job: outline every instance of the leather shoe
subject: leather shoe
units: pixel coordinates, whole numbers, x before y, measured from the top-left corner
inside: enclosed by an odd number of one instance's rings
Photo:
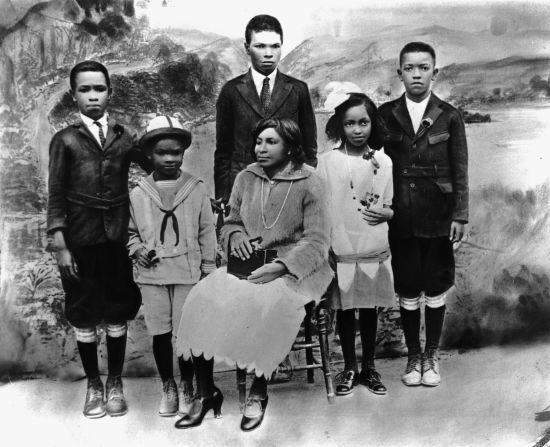
[[[106,410],[109,415],[113,417],[117,416],[121,416],[127,413],[128,408],[123,392],[123,386],[121,376],[109,376],[106,383]]]
[[[186,414],[180,419],[175,422],[175,427],[179,429],[185,429],[201,425],[206,414],[211,410],[214,412],[215,418],[221,418],[221,408],[223,401],[223,396],[221,392],[218,388],[214,387],[214,394],[211,396],[206,398],[197,396],[193,401],[188,413]]]
[[[88,379],[87,392],[83,412],[84,416],[91,419],[104,417],[106,413],[104,398],[104,387],[101,379],[98,377],[93,379]]]
[[[263,399],[255,397],[248,397],[244,410],[243,415],[240,426],[242,431],[250,431],[255,429],[260,426],[263,420],[268,402],[268,396]]]

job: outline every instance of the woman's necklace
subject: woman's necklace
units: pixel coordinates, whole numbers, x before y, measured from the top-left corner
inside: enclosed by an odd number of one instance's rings
[[[265,179],[262,178],[261,191],[261,212],[262,222],[265,229],[268,230],[274,227],[278,221],[281,215],[290,193],[290,191],[294,181],[291,181],[287,192],[282,205],[274,221],[271,225],[267,225],[265,217],[265,213],[264,208],[265,207],[264,200],[264,183]]]
[[[370,160],[373,173],[372,180],[371,191],[366,192],[365,198],[359,202],[368,208],[372,205],[375,205],[378,201],[379,195],[374,193],[375,176],[377,173],[378,162],[374,159],[374,150],[370,149],[364,154],[362,158],[366,160]],[[350,157],[347,148],[347,142],[344,143],[344,148],[346,156],[346,163],[348,171],[350,182],[350,188],[352,191],[352,199],[356,201],[357,200],[355,191],[355,187],[349,159]],[[357,208],[358,211],[361,211],[361,208]]]

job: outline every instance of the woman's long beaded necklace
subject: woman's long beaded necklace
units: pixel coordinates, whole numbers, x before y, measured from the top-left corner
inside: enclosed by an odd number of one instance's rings
[[[267,225],[265,215],[264,206],[265,208],[264,199],[264,185],[265,179],[262,178],[261,191],[261,212],[262,222],[265,229],[268,230],[274,227],[278,221],[281,216],[283,210],[289,196],[290,192],[292,186],[294,181],[291,181],[287,192],[282,205],[274,221],[271,225]]]
[[[369,208],[377,203],[379,198],[379,194],[374,194],[375,178],[379,165],[374,156],[374,150],[369,148],[367,152],[361,157],[368,161],[370,159],[373,173],[372,180],[371,191],[366,192],[365,198],[360,201],[361,205]],[[352,192],[352,199],[357,201],[354,182],[349,159],[350,157],[347,148],[347,141],[344,144],[344,149],[346,156],[346,163],[348,171],[350,182],[350,188]],[[357,208],[358,211],[361,211],[361,208]]]

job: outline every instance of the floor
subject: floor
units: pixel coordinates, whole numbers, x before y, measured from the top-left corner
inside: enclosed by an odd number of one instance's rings
[[[308,384],[301,373],[288,383],[270,386],[270,399],[263,425],[254,432],[244,433],[239,430],[240,415],[238,409],[234,372],[216,373],[216,382],[225,395],[222,419],[207,418],[197,429],[175,430],[173,418],[162,418],[157,415],[160,386],[159,378],[126,378],[124,382],[130,410],[125,417],[88,420],[81,413],[85,390],[85,381],[67,382],[48,379],[21,380],[9,382],[0,387],[0,422],[3,445],[94,447],[110,446],[155,447],[191,445],[196,446],[334,446],[370,445],[375,446],[521,446],[545,445],[541,441],[550,423],[534,421],[534,412],[550,405],[550,344],[539,343],[525,346],[494,347],[460,353],[456,351],[444,351],[441,358],[442,384],[436,388],[415,387],[407,388],[400,383],[400,375],[405,365],[405,358],[378,359],[377,366],[389,391],[387,396],[378,396],[359,386],[352,395],[337,398],[334,404],[328,405],[321,375],[317,371],[315,384]]]

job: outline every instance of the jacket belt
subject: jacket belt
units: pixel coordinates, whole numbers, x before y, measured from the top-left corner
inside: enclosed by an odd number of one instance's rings
[[[91,208],[97,209],[106,210],[128,204],[129,200],[129,193],[127,192],[114,198],[108,199],[92,196],[82,193],[74,191],[67,191],[67,200],[72,203]]]
[[[436,178],[441,177],[450,177],[450,167],[440,167],[436,165],[431,166],[406,166],[402,167],[399,174],[404,177],[432,177]]]

